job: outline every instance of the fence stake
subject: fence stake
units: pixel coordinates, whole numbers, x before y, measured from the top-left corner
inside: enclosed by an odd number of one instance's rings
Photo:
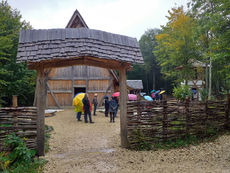
[[[227,94],[227,102],[225,116],[226,120],[225,124],[225,128],[228,129],[229,127],[229,121],[230,107],[230,94]]]
[[[163,128],[163,140],[164,142],[167,141],[167,135],[168,131],[167,133],[168,122],[167,107],[167,101],[165,100],[166,101],[162,101],[163,105],[163,124],[162,122]]]
[[[14,108],[17,108],[18,106],[17,95],[13,95],[13,100],[12,98],[13,102],[14,103],[12,103]],[[17,112],[16,110],[13,114],[14,119],[14,123],[13,123],[15,128],[16,126],[17,128]]]
[[[189,135],[189,128],[190,124],[189,126],[190,121],[189,106],[189,104],[190,100],[188,96],[186,96],[185,104],[185,108],[186,120],[186,134]]]

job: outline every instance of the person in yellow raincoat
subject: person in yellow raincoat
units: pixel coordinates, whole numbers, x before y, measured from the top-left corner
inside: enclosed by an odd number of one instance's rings
[[[85,93],[80,93],[76,95],[73,100],[73,104],[75,107],[75,109],[74,109],[76,113],[76,117],[78,121],[82,121],[81,118],[81,116],[83,112],[83,105],[82,100],[85,96]]]

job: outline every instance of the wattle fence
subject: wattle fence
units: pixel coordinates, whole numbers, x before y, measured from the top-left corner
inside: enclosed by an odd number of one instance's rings
[[[14,132],[21,137],[25,139],[26,145],[31,149],[36,149],[37,147],[37,108],[35,107],[18,107],[16,108],[12,107],[9,107],[5,108],[0,108],[0,151],[4,150],[3,149],[3,142],[7,135],[12,133]]]
[[[129,102],[127,108],[127,117],[128,139],[131,148],[135,148],[139,145],[140,139],[140,132],[144,141],[151,143],[152,144],[163,141],[175,140],[189,135],[193,135],[199,137],[203,137],[208,135],[212,135],[212,133],[223,130],[229,128],[230,122],[229,118],[230,110],[230,95],[228,95],[228,99],[225,101],[207,101],[203,103],[197,102],[192,102],[188,99],[184,102],[177,102],[176,100],[156,102],[140,101],[133,102]]]

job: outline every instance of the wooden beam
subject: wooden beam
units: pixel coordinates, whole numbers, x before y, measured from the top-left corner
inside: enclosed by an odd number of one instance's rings
[[[44,148],[45,141],[44,124],[45,107],[46,101],[46,91],[45,80],[45,76],[44,67],[43,66],[39,66],[41,67],[37,69],[37,105],[38,110],[37,125],[37,151],[39,156],[43,156],[44,155],[45,147]]]
[[[49,77],[48,80],[72,80],[72,77]],[[90,77],[90,75],[88,79],[91,80],[108,80],[111,78],[109,77]],[[85,78],[83,77],[73,77],[74,80],[85,80]]]
[[[50,93],[52,92],[51,91],[53,92],[51,93],[69,93],[68,94],[72,93],[72,90],[55,90],[51,90],[47,92]]]
[[[130,145],[128,144],[127,131],[127,94],[126,77],[126,67],[124,66],[123,65],[119,71],[119,77],[120,85],[119,83],[120,97],[120,126],[121,142],[121,146],[125,148],[126,148]]]
[[[86,82],[86,93],[88,93],[89,83],[88,76],[89,78],[88,67],[89,66],[85,66],[86,74],[86,80],[85,78]]]
[[[58,108],[62,108],[61,107],[58,102],[54,94],[54,93],[49,85],[48,81],[47,83],[46,81],[46,85],[54,101]]]
[[[56,59],[50,60],[38,62],[27,62],[27,65],[29,69],[38,69],[41,64],[45,67],[44,68],[62,67],[78,65],[85,65],[98,67],[110,69],[120,69],[121,65],[125,63],[124,62],[120,62],[115,60],[98,58],[92,57],[78,57],[74,58],[58,59]],[[126,63],[128,69],[129,68],[132,66],[128,63]]]
[[[72,88],[72,98],[74,98],[74,66],[72,66],[71,69],[71,74]]]

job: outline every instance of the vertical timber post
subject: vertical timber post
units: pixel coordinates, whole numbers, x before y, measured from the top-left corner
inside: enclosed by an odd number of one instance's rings
[[[45,109],[46,101],[46,91],[45,80],[45,76],[44,67],[42,66],[40,66],[38,70],[37,68],[37,88],[37,125],[37,151],[38,156],[44,156],[44,150],[45,152],[44,144],[45,140],[44,125],[45,125],[44,122]]]
[[[225,124],[225,128],[228,129],[229,127],[229,123],[230,109],[230,94],[227,94],[227,103],[226,107],[225,118],[226,119],[225,122],[226,120]]]
[[[125,66],[121,66],[123,67],[119,70],[119,81],[120,99],[120,124],[121,142],[121,147],[126,148],[128,147],[127,129],[127,94],[126,77],[126,70]]]

